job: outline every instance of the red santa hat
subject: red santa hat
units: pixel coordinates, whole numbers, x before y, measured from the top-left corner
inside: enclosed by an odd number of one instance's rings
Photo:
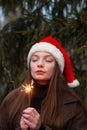
[[[35,44],[34,44],[30,50],[27,58],[27,63],[29,67],[29,65],[30,59],[32,54],[36,52],[37,51],[44,51],[48,52],[52,54],[56,60],[59,66],[61,73],[63,73],[64,76],[68,83],[68,86],[72,88],[79,86],[79,82],[75,77],[71,62],[69,57],[67,53],[57,40],[50,36],[47,37],[41,40]]]

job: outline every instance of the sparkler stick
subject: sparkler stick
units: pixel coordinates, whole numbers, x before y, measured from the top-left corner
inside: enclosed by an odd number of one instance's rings
[[[30,84],[23,85],[23,87],[22,91],[24,91],[27,95],[28,93],[28,98],[29,106],[30,106],[32,94],[32,89],[34,88],[33,83],[34,83],[32,79],[30,83]]]

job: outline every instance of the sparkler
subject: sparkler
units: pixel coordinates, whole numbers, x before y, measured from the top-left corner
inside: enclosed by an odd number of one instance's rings
[[[20,91],[24,91],[27,95],[28,93],[28,95],[29,99],[28,97],[29,106],[30,106],[32,94],[32,89],[34,88],[33,83],[34,83],[32,79],[30,83],[31,84],[22,85],[22,90]]]

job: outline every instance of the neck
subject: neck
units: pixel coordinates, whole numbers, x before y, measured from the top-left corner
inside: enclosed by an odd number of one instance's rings
[[[38,81],[34,81],[41,85],[45,85],[49,84],[49,81],[45,80],[44,81],[42,80],[43,81],[39,80]]]

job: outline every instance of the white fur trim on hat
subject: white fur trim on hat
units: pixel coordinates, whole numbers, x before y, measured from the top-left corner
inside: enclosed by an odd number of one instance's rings
[[[80,85],[79,81],[76,79],[72,82],[70,83],[68,83],[68,85],[70,88],[74,88]]]
[[[37,51],[44,51],[48,52],[52,54],[56,60],[59,66],[61,73],[63,72],[64,68],[64,59],[63,55],[60,50],[53,45],[49,43],[43,42],[39,42],[41,43],[37,43],[33,45],[29,52],[27,59],[27,64],[29,68],[30,57],[31,59],[32,54],[36,52]]]

